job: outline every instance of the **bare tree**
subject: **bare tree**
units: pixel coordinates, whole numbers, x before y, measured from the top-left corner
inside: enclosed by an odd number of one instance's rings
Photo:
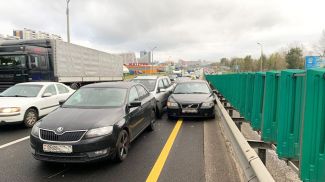
[[[323,30],[322,33],[320,40],[319,40],[318,44],[314,45],[314,47],[315,53],[319,55],[320,56],[325,56],[325,30]]]

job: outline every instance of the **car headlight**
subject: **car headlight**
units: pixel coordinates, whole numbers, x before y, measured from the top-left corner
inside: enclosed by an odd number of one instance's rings
[[[92,138],[101,136],[108,135],[112,134],[113,130],[113,126],[106,126],[108,127],[104,127],[92,129],[87,132],[85,136],[87,138]]]
[[[167,107],[178,107],[178,104],[176,102],[168,101],[167,103]]]
[[[31,135],[36,136],[34,137],[39,137],[39,126],[41,122],[39,121],[35,123],[31,131]]]
[[[209,108],[214,106],[214,103],[212,102],[206,102],[202,103],[201,107],[205,108]]]
[[[20,107],[8,107],[4,108],[0,108],[0,113],[11,113],[20,112]]]

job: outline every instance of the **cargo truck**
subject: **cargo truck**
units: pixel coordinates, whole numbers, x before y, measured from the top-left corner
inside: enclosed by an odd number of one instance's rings
[[[83,85],[90,83],[108,81],[114,81],[123,80],[123,63],[122,58],[118,55],[111,54],[58,40],[44,39],[38,40],[21,40],[0,42],[0,92],[13,85],[21,82],[44,81],[51,81],[60,82],[70,86],[74,89],[76,89]]]

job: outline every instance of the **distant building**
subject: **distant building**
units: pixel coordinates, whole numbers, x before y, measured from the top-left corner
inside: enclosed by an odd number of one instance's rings
[[[122,57],[123,63],[123,64],[127,64],[125,65],[136,63],[136,58],[135,53],[131,52],[127,53],[123,53],[117,54]]]
[[[151,52],[144,51],[140,51],[140,58],[137,59],[137,62],[140,63],[144,63],[148,64],[151,63]]]
[[[13,30],[13,36],[18,37],[19,37],[19,39],[27,40],[42,39],[55,39],[62,40],[62,37],[58,35],[40,31],[37,32],[37,31],[30,29],[25,28],[22,30]]]

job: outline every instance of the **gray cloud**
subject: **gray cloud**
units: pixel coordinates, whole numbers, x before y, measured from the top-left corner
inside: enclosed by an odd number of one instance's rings
[[[299,42],[309,44],[317,39],[325,25],[322,20],[325,14],[320,8],[325,6],[323,1],[297,2],[294,7],[292,3],[297,1],[287,0],[283,1],[279,0],[269,1],[254,0],[248,1],[230,0],[226,1],[220,0],[207,0],[203,1],[189,0],[165,0],[161,1],[141,0],[71,0],[70,8],[71,22],[71,38],[73,42],[100,49],[117,52],[147,50],[155,46],[159,47],[156,51],[157,59],[167,59],[170,55],[175,59],[181,58],[190,60],[201,59],[213,60],[225,56],[242,56],[246,54],[259,55],[259,49],[255,42],[259,41],[265,44],[266,52],[272,52],[292,42]],[[9,34],[13,28],[30,28],[60,34],[64,37],[66,32],[65,21],[65,0],[32,0],[26,1],[13,0],[0,2],[0,33]]]

